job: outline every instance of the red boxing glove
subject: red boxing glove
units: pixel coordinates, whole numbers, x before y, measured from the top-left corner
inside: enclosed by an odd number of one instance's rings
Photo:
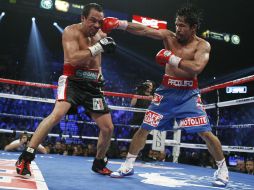
[[[178,67],[180,62],[183,59],[175,55],[174,54],[174,53],[169,50],[163,49],[159,51],[156,56],[156,62],[161,65],[164,66],[167,64],[170,64],[176,67]]]
[[[119,29],[124,30],[127,28],[128,24],[128,22],[124,20],[118,20],[117,18],[111,17],[107,17],[103,19],[103,24],[101,29],[104,33],[108,33],[112,31],[111,30],[115,29]]]

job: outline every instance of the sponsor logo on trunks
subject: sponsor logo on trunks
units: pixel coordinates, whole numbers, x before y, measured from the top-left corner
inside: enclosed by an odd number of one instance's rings
[[[160,121],[163,117],[163,115],[157,113],[150,110],[148,110],[145,114],[144,120],[143,122],[151,126],[156,127],[157,127]]]
[[[193,81],[191,80],[183,80],[169,79],[168,82],[169,85],[177,87],[192,87],[193,85]]]
[[[197,126],[204,125],[208,124],[208,121],[206,116],[201,116],[197,117],[187,118],[180,120],[180,125],[178,126],[183,127],[192,127]]]
[[[155,93],[153,99],[152,98],[152,103],[156,105],[159,105],[163,97],[163,96]]]
[[[103,99],[101,98],[93,98],[93,110],[104,110],[104,108]]]
[[[91,80],[97,80],[98,78],[98,73],[96,72],[89,71],[77,70],[76,72],[76,76],[80,78]]]

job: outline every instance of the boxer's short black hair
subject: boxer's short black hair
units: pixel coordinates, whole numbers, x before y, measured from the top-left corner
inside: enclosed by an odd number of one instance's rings
[[[198,10],[198,9],[191,5],[187,5],[187,6],[182,7],[177,11],[176,16],[177,17],[184,17],[186,23],[188,23],[191,27],[195,25],[196,25],[198,29],[199,28],[201,23],[202,17],[202,12]]]
[[[96,3],[88,3],[90,4],[86,4],[83,9],[82,14],[85,18],[87,18],[92,8],[93,9],[94,9],[99,12],[103,12],[103,10],[102,6]]]

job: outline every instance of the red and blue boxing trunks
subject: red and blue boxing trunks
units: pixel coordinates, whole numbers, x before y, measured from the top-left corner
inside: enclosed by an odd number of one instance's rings
[[[189,79],[172,77],[168,75],[164,75],[162,83],[156,90],[151,104],[146,112],[143,122],[141,127],[148,130],[173,130],[174,123],[175,119],[179,127],[189,133],[197,133],[207,131],[211,131],[210,124],[200,96],[200,92],[198,88],[198,84],[197,79]]]

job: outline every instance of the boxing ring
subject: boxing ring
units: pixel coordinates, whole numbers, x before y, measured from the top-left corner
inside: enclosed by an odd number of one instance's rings
[[[32,170],[33,176],[28,179],[16,175],[14,164],[20,153],[0,151],[0,189],[37,189],[44,190],[48,189],[57,190],[72,189],[79,190],[83,189],[106,190],[104,189],[116,190],[122,187],[128,189],[140,190],[159,189],[188,189],[192,190],[199,189],[225,189],[211,186],[215,169],[200,167],[177,163],[181,148],[192,149],[207,149],[205,144],[193,144],[181,142],[181,130],[176,125],[173,131],[173,139],[165,139],[163,145],[172,147],[173,162],[161,162],[157,161],[150,163],[139,161],[136,163],[134,176],[121,179],[116,179],[92,173],[90,169],[94,157],[67,156],[51,154],[43,155],[37,153],[36,159],[32,164]],[[230,182],[226,189],[250,189],[254,189],[254,183],[253,176],[234,172],[230,172]],[[254,102],[254,97],[244,98],[221,102],[206,104],[205,107],[207,110],[233,106],[249,104]],[[41,102],[49,104],[54,104],[56,100],[52,99],[4,93],[0,93],[0,98],[33,102]],[[201,93],[205,93],[220,89],[229,86],[241,84],[254,81],[254,75],[221,84],[201,89]],[[55,85],[18,81],[0,78],[0,82],[7,84],[29,86],[42,88],[57,89]],[[250,146],[242,146],[222,145],[223,151],[233,152],[254,153],[254,147]],[[13,118],[37,120],[42,120],[43,117],[2,112],[0,118]],[[66,138],[87,139],[97,140],[97,137],[73,135],[68,132],[60,134],[51,133],[47,136]],[[125,98],[135,98],[146,99],[149,97],[130,94],[110,92],[103,91],[105,96],[113,96]],[[145,112],[145,109],[110,105],[111,110],[120,110],[128,112]],[[224,129],[225,128],[238,129],[253,128],[254,124],[249,123],[247,124],[221,126],[218,125],[213,127]],[[113,170],[116,170],[124,160],[116,159],[110,159],[108,167]],[[64,118],[64,122],[72,122],[89,125],[93,125],[96,123],[80,120],[76,120],[68,118]],[[20,133],[25,132],[22,130],[4,129],[0,128],[0,133]],[[112,141],[125,142],[130,142],[130,139],[120,138],[112,138]],[[154,140],[147,140],[147,144],[153,144]],[[126,126],[123,124],[115,124],[116,127],[121,126]],[[130,125],[127,127],[139,127],[134,125]],[[32,134],[32,131],[26,131]]]

